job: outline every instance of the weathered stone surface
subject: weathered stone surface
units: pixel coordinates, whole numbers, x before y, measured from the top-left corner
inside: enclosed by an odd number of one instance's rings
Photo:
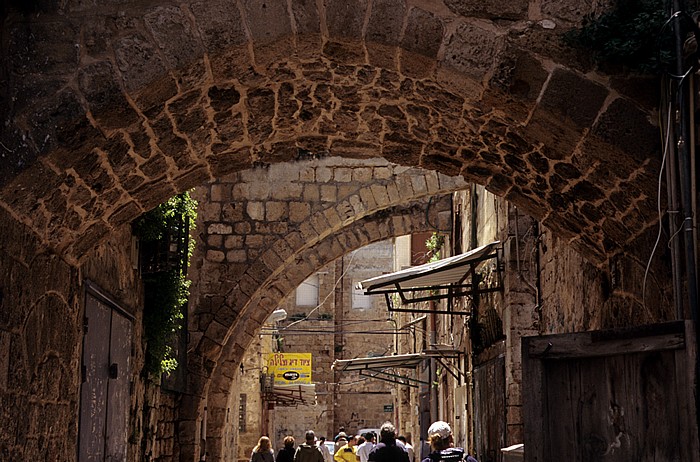
[[[251,31],[253,40],[256,45],[263,45],[271,43],[277,40],[281,37],[291,34],[291,26],[290,19],[287,9],[287,2],[280,0],[269,0],[263,3],[258,2],[251,0],[247,0],[243,2],[247,20]]]
[[[541,103],[543,107],[553,110],[558,114],[573,121],[580,127],[590,126],[599,112],[608,92],[603,86],[593,83],[574,73],[557,70],[552,75],[543,94]]]
[[[361,38],[365,12],[368,4],[367,0],[328,0],[326,7],[326,18],[329,34],[333,37]]]
[[[490,0],[479,2],[474,2],[462,0],[445,0],[445,5],[457,14],[467,17],[479,17],[494,20],[502,19],[515,20],[527,19],[529,1],[525,0],[518,0],[505,3],[495,0]]]
[[[625,152],[640,162],[654,157],[660,151],[657,129],[650,123],[648,115],[626,100],[619,98],[610,104],[606,111],[601,115],[594,129],[594,133],[605,141]]]
[[[408,51],[415,52],[430,57],[435,57],[443,38],[444,26],[439,18],[428,12],[417,8],[412,8],[409,13],[408,23],[401,43],[402,47]]]
[[[144,20],[148,28],[153,35],[170,68],[178,68],[188,64],[200,56],[202,52],[202,47],[185,13],[179,7],[158,7],[144,15]]]

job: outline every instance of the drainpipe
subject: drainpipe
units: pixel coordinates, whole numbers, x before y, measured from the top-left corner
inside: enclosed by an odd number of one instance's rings
[[[667,152],[667,160],[666,173],[669,214],[669,236],[677,236],[678,232],[677,215],[679,210],[678,197],[678,178],[677,173],[678,169],[676,160],[675,149],[673,145],[674,136],[672,136],[673,129],[670,120],[673,110],[670,106],[668,109],[668,116],[669,122],[666,127],[667,135],[663,149]],[[672,256],[671,260],[674,300],[677,320],[684,319],[683,301],[681,276],[682,272],[681,265],[681,243],[679,239],[674,238],[670,241]]]
[[[200,461],[205,461],[207,453],[206,450],[207,428],[207,415],[208,409],[205,405],[203,413],[201,424],[201,451],[200,449],[201,457]]]
[[[691,109],[689,105],[691,89],[688,79],[682,78],[679,86],[678,103],[680,126],[678,141],[678,163],[680,171],[681,203],[684,219],[682,225],[684,236],[687,287],[689,308],[696,332],[698,332],[697,281],[696,277],[693,220],[691,207],[693,202],[691,195],[692,187],[690,183],[690,163],[689,146],[692,139],[690,133]],[[679,12],[679,16],[673,23],[675,37],[676,65],[676,72],[678,76],[685,76],[685,69],[683,59],[684,31],[683,25],[680,20],[685,12],[684,3],[680,0],[673,0],[673,15]],[[696,354],[696,388],[695,392],[696,400],[696,419],[700,434],[700,399],[698,399],[698,387],[700,387],[700,359]],[[696,348],[700,347],[700,340],[696,333]]]
[[[429,380],[430,400],[430,409],[431,421],[435,422],[438,418],[438,391],[436,386],[434,385],[437,380],[436,370],[437,362],[432,356],[430,359],[430,376]],[[430,330],[429,335],[429,345],[437,345],[437,339],[436,324],[437,314],[433,312],[429,313]],[[436,305],[434,300],[429,300],[429,308],[431,311],[436,310]]]

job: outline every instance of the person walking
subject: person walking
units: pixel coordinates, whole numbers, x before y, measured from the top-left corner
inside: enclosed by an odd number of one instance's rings
[[[410,443],[405,436],[401,435],[397,436],[397,441],[399,441],[403,443],[405,449],[408,454],[409,458],[409,462],[414,462],[414,449],[412,445]]]
[[[469,455],[465,456],[465,452],[463,448],[455,447],[451,428],[445,421],[436,421],[428,428],[428,438],[430,443],[431,453],[421,462],[436,462],[440,461],[447,462],[459,462],[464,459],[467,462],[478,462],[475,458]]]
[[[396,430],[393,424],[389,422],[385,422],[380,429],[379,442],[370,453],[368,459],[369,462],[409,462],[408,453],[396,444]]]
[[[356,446],[357,438],[354,434],[350,436],[348,436],[347,443],[339,448],[334,455],[334,462],[359,462],[356,453]]]
[[[274,452],[271,446],[270,439],[266,436],[262,436],[253,450],[251,455],[250,462],[274,462]]]
[[[305,433],[305,443],[299,445],[294,455],[293,462],[324,462],[324,458],[320,448],[315,445],[315,434],[311,429]]]
[[[375,445],[375,436],[373,432],[368,432],[363,435],[365,439],[365,441],[357,446],[357,454],[361,462],[368,462],[368,458],[369,454]]]
[[[326,442],[326,438],[322,436],[319,438],[319,442],[318,447],[322,454],[323,454],[324,460],[326,462],[333,462],[333,458],[328,447],[325,443]]]
[[[280,449],[274,462],[293,462],[295,451],[294,445],[296,440],[290,435],[284,438],[283,442],[284,448]]]

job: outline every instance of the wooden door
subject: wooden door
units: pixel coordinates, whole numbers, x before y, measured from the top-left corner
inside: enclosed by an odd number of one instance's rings
[[[479,462],[498,462],[502,460],[501,448],[505,446],[506,417],[505,402],[505,355],[500,355],[474,368],[474,428],[475,450]]]
[[[679,322],[633,329],[525,338],[523,342],[523,384],[525,460],[585,462],[596,460],[609,460],[619,462],[651,462],[698,461],[699,457],[693,382],[695,366],[695,339],[691,324]]]
[[[130,401],[129,386],[132,327],[131,320],[104,300],[89,291],[86,295],[83,348],[78,457],[79,462],[109,462],[126,460],[128,425],[128,412]]]

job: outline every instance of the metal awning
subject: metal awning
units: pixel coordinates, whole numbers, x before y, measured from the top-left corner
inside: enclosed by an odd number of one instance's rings
[[[500,279],[496,285],[489,287],[481,287],[479,279],[476,275],[476,267],[485,260],[497,259],[496,269],[500,272],[500,266],[498,262],[499,240],[462,254],[437,261],[368,279],[358,283],[357,288],[364,291],[365,295],[384,294],[390,311],[421,312],[433,312],[447,314],[470,314],[470,312],[456,311],[451,311],[452,299],[459,296],[472,296],[501,290]],[[394,307],[389,295],[398,294],[403,304],[409,304],[432,300],[449,299],[448,311],[434,310],[403,309]],[[430,294],[415,294],[426,291]]]
[[[429,383],[400,373],[394,369],[415,369],[427,359],[435,359],[442,364],[445,369],[458,380],[461,380],[462,373],[458,367],[455,371],[454,366],[444,361],[448,359],[458,359],[463,353],[446,346],[436,346],[420,353],[375,357],[368,357],[334,361],[332,368],[339,372],[359,372],[360,375],[409,386],[416,387],[420,384],[430,385]]]

